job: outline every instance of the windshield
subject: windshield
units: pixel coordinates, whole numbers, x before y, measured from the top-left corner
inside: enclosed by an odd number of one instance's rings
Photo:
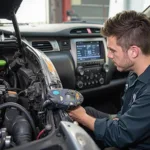
[[[123,10],[135,10],[139,12],[142,12],[145,8],[149,6],[150,2],[149,0],[138,0],[91,0],[62,0],[64,1],[58,0],[23,0],[18,11],[16,15],[17,17],[18,22],[22,24],[43,24],[47,23],[47,24],[51,23],[72,22],[83,22],[98,23],[103,24],[108,17],[112,17],[113,16],[117,13]],[[0,23],[4,23],[11,24],[11,22],[7,20],[1,18]]]

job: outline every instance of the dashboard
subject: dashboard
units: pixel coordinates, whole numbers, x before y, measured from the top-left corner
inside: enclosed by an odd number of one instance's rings
[[[88,93],[92,91],[98,91],[102,89],[107,89],[112,86],[125,83],[124,76],[118,79],[117,77],[113,80],[116,69],[112,62],[107,58],[107,52],[106,39],[102,36],[100,34],[101,25],[97,24],[69,23],[71,24],[65,23],[60,24],[35,25],[20,26],[20,30],[22,37],[22,39],[33,47],[45,53],[53,63],[60,77],[60,79],[64,88],[68,88],[75,89],[84,93]],[[10,26],[7,30],[14,32]]]
[[[76,77],[76,84],[77,88],[82,89],[99,86],[104,84],[106,80],[106,75],[105,75],[108,70],[108,65],[106,66],[108,63],[108,60],[106,56],[107,53],[106,42],[104,38],[87,38],[83,39],[72,39],[71,42],[71,53],[73,57],[73,61],[74,59],[77,74]],[[105,69],[104,67],[105,65]]]

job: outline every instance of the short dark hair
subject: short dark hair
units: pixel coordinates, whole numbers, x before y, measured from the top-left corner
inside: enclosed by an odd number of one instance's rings
[[[125,50],[129,49],[131,47],[129,46],[135,45],[141,48],[143,54],[150,54],[150,21],[146,15],[141,13],[137,13],[136,11],[124,11],[117,14],[113,17],[108,19],[105,23],[101,30],[101,34],[106,37],[108,37],[113,36],[117,38],[117,44],[123,48]]]

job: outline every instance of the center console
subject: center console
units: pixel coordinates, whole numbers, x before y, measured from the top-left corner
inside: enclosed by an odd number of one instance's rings
[[[104,38],[87,38],[85,39],[72,39],[71,42],[71,53],[73,57],[75,63],[76,71],[76,87],[79,89],[83,89],[95,87],[102,85],[106,83],[106,74],[108,70],[108,60],[106,56],[107,50],[106,46],[106,42]]]

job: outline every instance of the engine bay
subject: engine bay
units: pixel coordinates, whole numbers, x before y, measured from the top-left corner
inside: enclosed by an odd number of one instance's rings
[[[83,135],[84,137],[89,136],[83,129],[77,125],[73,124],[74,121],[68,116],[67,110],[72,109],[80,105],[83,101],[83,96],[78,92],[74,90],[67,89],[63,89],[62,85],[56,70],[51,61],[47,57],[44,53],[38,51],[23,42],[23,54],[18,47],[15,40],[8,40],[0,43],[0,53],[1,51],[0,60],[0,96],[1,100],[0,111],[0,136],[1,134],[0,143],[0,149],[4,150],[5,149],[16,148],[25,149],[31,141],[35,147],[34,143],[45,138],[49,137],[50,141],[53,141],[53,138],[59,138],[60,139],[52,143],[48,146],[56,149],[59,147],[62,149],[67,146],[64,144],[58,144],[62,142],[63,136],[67,136],[72,141],[71,135],[67,132],[75,132],[71,128],[79,128],[78,132],[80,133],[85,132]],[[70,131],[66,129],[69,125]],[[32,148],[31,144],[28,148]],[[41,149],[42,145],[40,145],[39,149]],[[17,146],[24,146],[20,147]]]

